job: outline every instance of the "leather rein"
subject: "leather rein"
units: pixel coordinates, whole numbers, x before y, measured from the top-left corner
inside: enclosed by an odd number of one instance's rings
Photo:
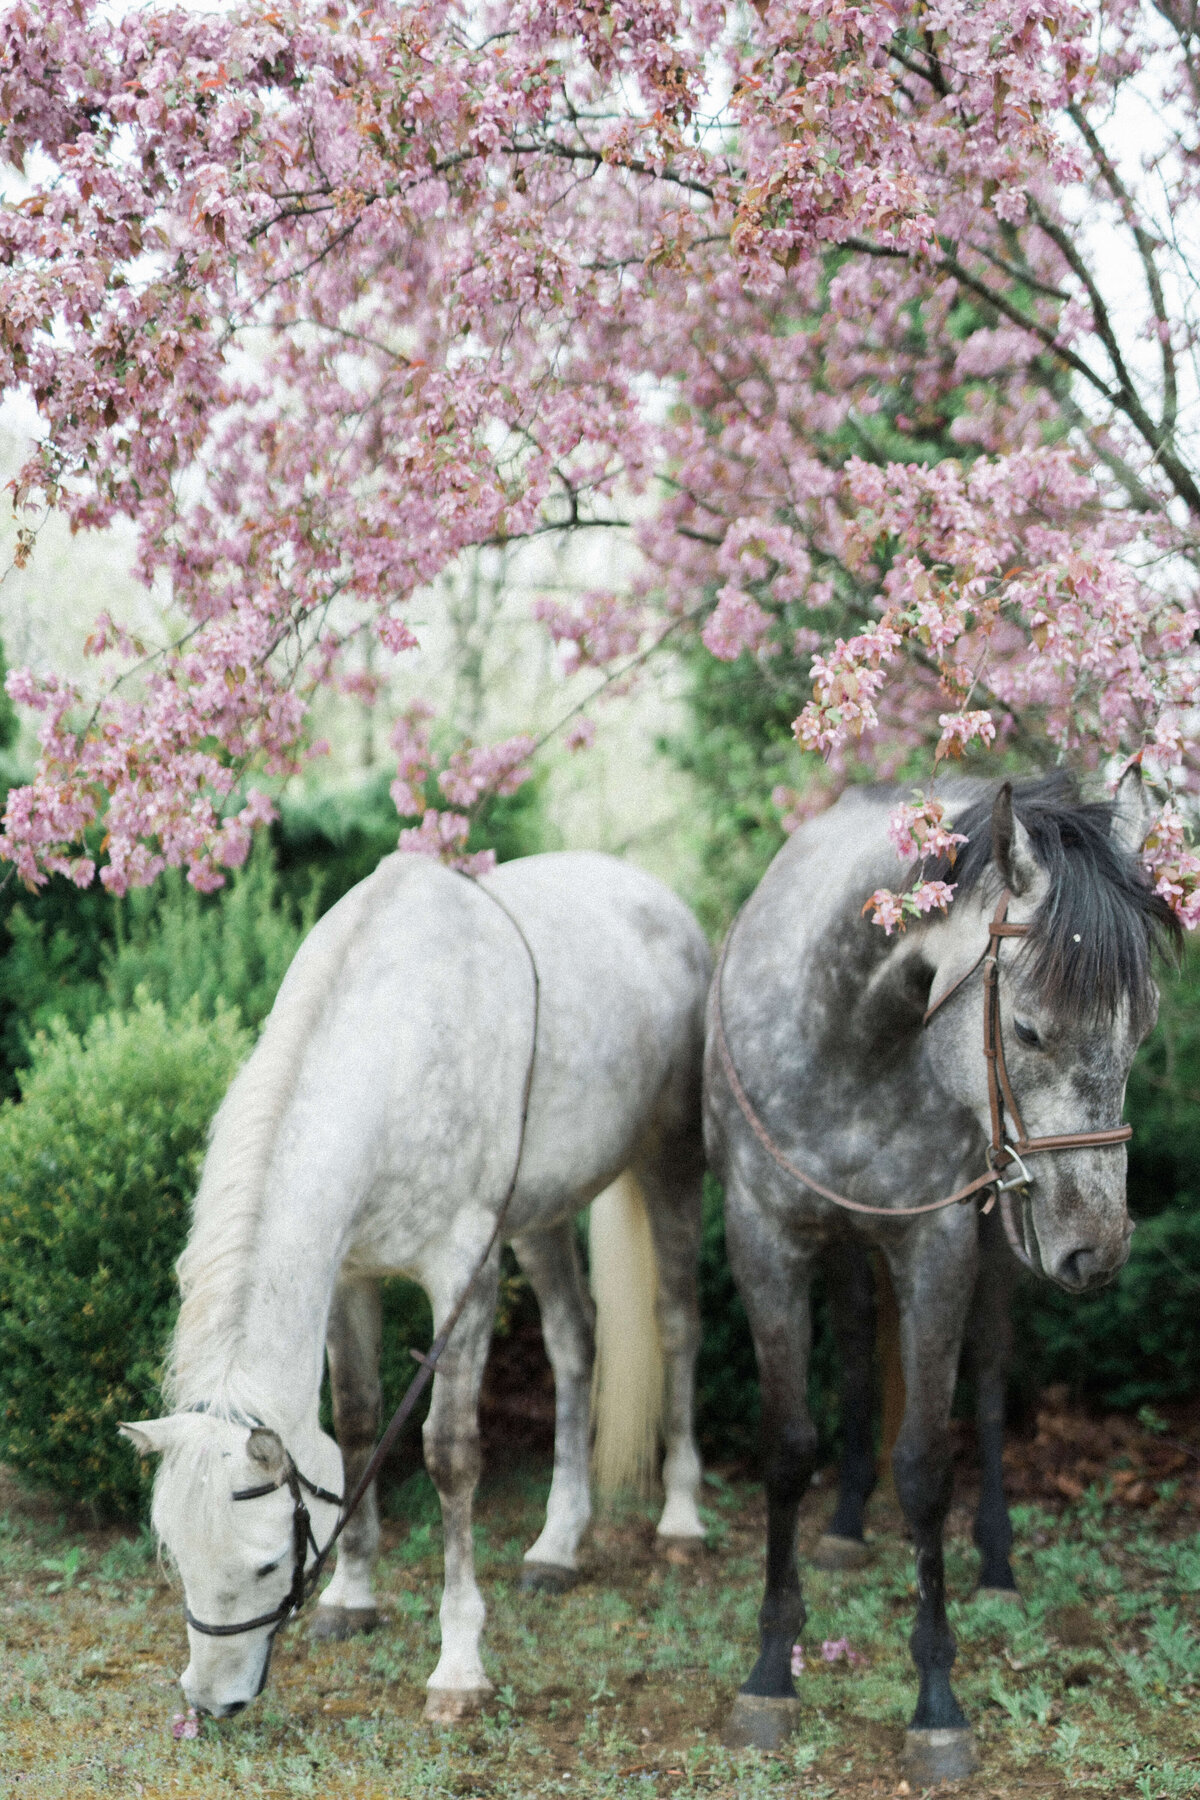
[[[1128,1124],[1111,1129],[1029,1138],[1006,1069],[999,997],[999,952],[1003,939],[1028,936],[1030,925],[1006,922],[1011,893],[1005,888],[989,924],[987,945],[968,969],[929,1006],[923,1016],[923,1026],[982,966],[984,973],[983,1047],[987,1071],[991,1133],[986,1172],[943,1198],[915,1206],[876,1206],[857,1201],[828,1188],[789,1159],[774,1141],[751,1102],[734,1065],[725,1031],[722,1007],[722,981],[726,957],[735,932],[732,928],[723,945],[714,980],[713,1003],[715,1044],[727,1082],[745,1120],[764,1149],[779,1167],[829,1202],[851,1212],[878,1217],[907,1218],[942,1210],[992,1190],[982,1211],[988,1213],[999,1194],[1005,1230],[1014,1253],[1030,1268],[1034,1263],[1019,1238],[1009,1208],[1008,1192],[1028,1186],[1033,1180],[1023,1158],[1059,1150],[1118,1145],[1129,1141],[1133,1130]],[[1006,1110],[1016,1135],[1014,1140],[1005,1134]],[[1003,1175],[1014,1164],[1016,1174]]]
[[[231,1492],[233,1502],[249,1501],[288,1488],[292,1498],[292,1578],[288,1592],[274,1610],[244,1621],[215,1625],[198,1620],[185,1605],[185,1621],[190,1628],[210,1637],[228,1637],[271,1626],[271,1643],[282,1626],[296,1616],[314,1593],[332,1550],[358,1508],[434,1374],[436,1366],[499,1239],[520,1177],[533,1081],[540,1013],[540,979],[532,949],[519,921],[492,890],[481,888],[509,919],[528,956],[533,986],[532,1031],[521,1105],[517,1151],[512,1173],[488,1241],[459,1297],[427,1352],[409,1351],[420,1366],[349,1497],[332,1493],[307,1480],[285,1449],[285,1465],[279,1479]],[[341,1508],[333,1533],[322,1547],[317,1544],[303,1493]],[[247,1415],[233,1421],[264,1429],[261,1421]],[[201,1402],[189,1410],[209,1413],[208,1403]],[[463,876],[477,886],[475,877]],[[315,1561],[307,1562],[311,1550]]]

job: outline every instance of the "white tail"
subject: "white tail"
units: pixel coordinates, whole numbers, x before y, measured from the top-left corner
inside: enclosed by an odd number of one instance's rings
[[[597,1311],[592,1407],[595,1430],[592,1473],[601,1492],[632,1486],[644,1491],[653,1478],[663,1410],[664,1364],[655,1306],[658,1282],[657,1265],[644,1196],[635,1178],[627,1170],[592,1202],[589,1229],[591,1287]]]

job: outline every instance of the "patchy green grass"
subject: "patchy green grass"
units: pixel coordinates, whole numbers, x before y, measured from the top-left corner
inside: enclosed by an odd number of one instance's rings
[[[478,1511],[479,1574],[489,1606],[485,1658],[498,1690],[486,1714],[456,1729],[422,1723],[423,1682],[435,1662],[441,1543],[435,1501],[423,1475],[399,1493],[386,1532],[381,1588],[390,1622],[352,1645],[312,1645],[295,1625],[278,1644],[268,1693],[236,1721],[203,1724],[196,1740],[174,1740],[170,1721],[182,1706],[174,1678],[185,1657],[180,1604],[146,1537],[77,1530],[15,1506],[0,1524],[0,1792],[46,1800],[83,1800],[84,1796],[325,1797],[337,1800],[639,1796],[819,1797],[905,1794],[898,1758],[915,1689],[906,1646],[914,1599],[910,1557],[894,1506],[876,1504],[874,1564],[856,1575],[808,1574],[804,1730],[782,1756],[726,1752],[718,1741],[723,1718],[753,1655],[761,1560],[761,1499],[754,1486],[712,1479],[706,1491],[712,1545],[693,1561],[666,1562],[655,1552],[650,1508],[630,1507],[595,1529],[585,1579],[565,1598],[519,1594],[515,1584],[522,1549],[537,1532],[545,1479],[520,1471],[486,1484]],[[979,1736],[982,1770],[955,1790],[984,1800],[1088,1794],[1153,1800],[1200,1794],[1200,1536],[1179,1521],[1112,1508],[1095,1488],[1064,1513],[1020,1508],[1017,1565],[1027,1608],[969,1599],[976,1565],[963,1508],[953,1513],[948,1562],[960,1650],[955,1684]],[[815,1494],[802,1515],[802,1545],[814,1541],[828,1499]],[[843,1637],[863,1660],[826,1663],[820,1644]]]

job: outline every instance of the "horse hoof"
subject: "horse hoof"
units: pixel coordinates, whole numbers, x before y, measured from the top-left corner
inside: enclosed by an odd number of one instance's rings
[[[863,1540],[844,1537],[827,1533],[820,1537],[810,1560],[816,1568],[827,1571],[857,1570],[867,1565],[873,1556],[871,1550]]]
[[[779,1750],[797,1730],[800,1722],[801,1701],[794,1697],[766,1697],[739,1693],[722,1732],[722,1744],[731,1749],[753,1748],[768,1751]]]
[[[456,1724],[480,1711],[493,1692],[492,1684],[468,1689],[456,1689],[428,1688],[424,1709],[424,1717],[426,1721],[439,1724]]]
[[[309,1636],[311,1641],[342,1641],[374,1631],[380,1623],[380,1616],[376,1608],[345,1608],[332,1605],[317,1608],[310,1627]]]
[[[997,1587],[980,1585],[975,1591],[974,1597],[976,1600],[1001,1602],[1020,1610],[1025,1611],[1025,1603],[1018,1589],[1014,1587]]]
[[[705,1548],[705,1539],[701,1537],[686,1537],[661,1534],[656,1534],[656,1549],[668,1563],[675,1565],[686,1565],[695,1561],[701,1556]]]
[[[563,1565],[539,1562],[525,1562],[522,1567],[518,1585],[521,1592],[537,1592],[562,1595],[575,1586],[578,1580],[577,1571]]]
[[[904,1774],[914,1782],[923,1786],[960,1779],[973,1773],[980,1766],[973,1733],[969,1727],[957,1728],[911,1728],[907,1730],[903,1762]]]

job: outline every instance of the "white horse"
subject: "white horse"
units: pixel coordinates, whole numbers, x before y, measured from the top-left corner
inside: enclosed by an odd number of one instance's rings
[[[503,1228],[536,1292],[556,1387],[555,1461],[544,1530],[525,1556],[527,1585],[566,1586],[590,1515],[588,1472],[593,1315],[578,1263],[573,1214],[608,1188],[604,1230],[592,1230],[593,1287],[599,1301],[598,1438],[615,1473],[637,1461],[663,1417],[665,1505],[658,1528],[663,1537],[700,1539],[699,1462],[692,1432],[701,1174],[699,1081],[709,949],[687,908],[651,876],[599,854],[547,854],[505,864],[478,884],[421,857],[393,855],[318,922],[292,964],[259,1042],[219,1109],[179,1271],[183,1299],[173,1346],[169,1416],[120,1428],[142,1454],[163,1453],[153,1504],[154,1525],[183,1577],[191,1656],[180,1681],[190,1705],[218,1717],[235,1713],[261,1691],[290,1582],[335,1528],[335,1492],[363,1471],[378,1427],[379,1277],[403,1272],[424,1286],[440,1330],[488,1243],[519,1158],[519,1173]],[[479,1655],[485,1608],[474,1578],[471,1508],[480,1468],[476,1406],[492,1328],[500,1258],[495,1244],[437,1368],[424,1435],[425,1463],[441,1497],[445,1546],[441,1655],[427,1685],[426,1717],[451,1721],[475,1709],[492,1689]],[[376,1621],[371,1575],[380,1533],[373,1490],[338,1542],[336,1571],[318,1606],[319,1634],[337,1637]],[[319,1429],[317,1404],[327,1344],[338,1443]],[[294,1498],[302,1490],[312,1516],[312,1539],[296,1548]],[[524,1142],[519,1119],[533,1057]]]

